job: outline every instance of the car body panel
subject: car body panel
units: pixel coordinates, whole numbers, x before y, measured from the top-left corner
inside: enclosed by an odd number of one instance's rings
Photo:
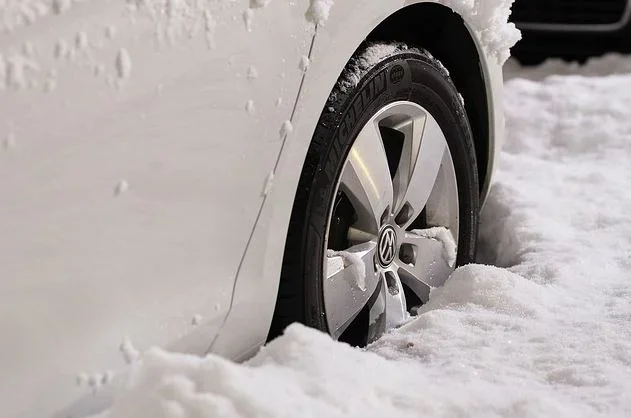
[[[304,8],[281,1],[245,14],[248,5],[224,2],[208,3],[208,9],[188,11],[163,10],[162,2],[112,2],[96,0],[79,3],[61,14],[51,12],[26,25],[5,29],[0,37],[2,88],[0,95],[0,138],[5,140],[0,156],[0,324],[3,342],[0,346],[0,408],[2,417],[41,417],[50,412],[71,415],[68,405],[100,388],[102,380],[127,366],[118,346],[128,338],[127,355],[155,345],[203,355],[228,311],[236,273],[262,202],[262,191],[280,150],[280,126],[290,117],[302,75],[298,62],[307,52],[314,32],[304,19]],[[118,56],[124,47],[127,57]]]

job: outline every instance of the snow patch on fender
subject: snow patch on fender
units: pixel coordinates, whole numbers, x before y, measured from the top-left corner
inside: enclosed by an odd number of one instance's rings
[[[30,25],[43,18],[52,15],[60,15],[70,10],[75,4],[80,3],[85,0],[13,0],[5,1],[0,2],[0,33],[10,33],[22,27]]]
[[[305,14],[305,18],[310,22],[317,25],[320,25],[324,23],[328,20],[331,10],[334,4],[334,0],[310,0],[310,6]]]
[[[128,337],[124,337],[119,347],[119,351],[120,351],[124,359],[127,364],[132,364],[137,361],[140,356],[140,352],[134,347],[131,341]]]
[[[272,0],[250,0],[250,8],[263,8],[267,6],[270,2]]]
[[[279,131],[280,139],[284,138],[293,132],[293,125],[291,121],[287,120],[283,122]]]
[[[132,63],[131,58],[128,52],[125,48],[121,48],[118,53],[116,58],[115,65],[117,72],[118,77],[121,79],[126,79],[130,77],[132,69]]]
[[[266,178],[261,196],[266,196],[271,192],[274,182],[275,175],[274,171],[271,171]]]
[[[307,72],[310,66],[310,60],[307,56],[303,55],[300,59],[299,64],[299,68],[303,73]]]
[[[508,21],[511,13],[511,6],[515,0],[438,0],[439,3],[451,8],[462,16],[471,26],[480,41],[483,48],[487,54],[496,58],[499,64],[503,64],[510,56],[510,48],[521,39],[521,33],[516,27],[514,23]]]

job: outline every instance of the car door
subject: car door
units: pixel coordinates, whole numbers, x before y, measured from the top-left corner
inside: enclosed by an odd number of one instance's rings
[[[205,353],[228,310],[237,269],[256,220],[266,182],[280,150],[282,126],[287,129],[302,74],[299,63],[307,52],[313,33],[304,18],[305,5],[293,2],[184,0],[86,1],[80,2],[31,0],[4,3],[0,12],[0,202],[0,349],[2,417],[71,414],[74,401],[100,391],[143,350],[156,345],[189,352]]]

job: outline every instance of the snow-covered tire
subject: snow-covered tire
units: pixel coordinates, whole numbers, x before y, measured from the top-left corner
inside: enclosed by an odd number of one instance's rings
[[[395,290],[405,306],[425,302],[430,292],[414,286],[418,291],[410,293],[410,287],[388,281],[388,270],[395,270],[394,265],[388,266],[372,254],[366,255],[359,250],[356,254],[365,257],[368,271],[356,268],[355,274],[366,274],[366,281],[347,285],[349,292],[361,292],[363,287],[371,285],[372,274],[382,274],[376,289],[368,289],[372,305],[362,310],[366,326],[358,325],[356,330],[344,329],[344,334],[336,333],[327,315],[338,309],[325,301],[327,263],[336,255],[331,250],[344,250],[344,245],[333,241],[359,242],[360,238],[351,237],[350,226],[361,223],[359,213],[352,201],[346,221],[334,220],[344,195],[341,178],[354,156],[359,134],[364,135],[370,121],[377,126],[386,156],[393,184],[408,175],[400,174],[407,136],[392,128],[398,116],[388,116],[389,109],[396,108],[403,112],[427,112],[425,123],[432,119],[442,131],[447,151],[440,163],[440,170],[450,162],[449,168],[454,175],[455,216],[457,227],[451,226],[451,232],[456,230],[457,256],[450,270],[441,273],[442,283],[456,266],[474,262],[479,212],[478,181],[474,146],[471,131],[462,100],[444,67],[426,52],[399,45],[371,45],[354,57],[340,77],[321,115],[308,151],[296,195],[286,243],[277,302],[269,336],[273,338],[281,333],[287,325],[296,321],[331,334],[335,337],[355,345],[364,345],[384,332],[388,321],[376,328],[366,325],[383,317],[374,307],[378,297],[387,305]],[[403,237],[409,235],[412,228],[428,228],[428,206],[419,213],[404,207],[394,214],[396,203],[393,191],[392,200],[373,233],[380,246],[387,222],[399,233],[387,232],[394,237],[389,246],[396,249],[396,261],[403,259]],[[442,216],[435,209],[454,207],[443,203],[432,205],[432,216]],[[383,139],[386,134],[396,137],[401,149],[400,156],[392,139]],[[337,238],[330,235],[338,227],[347,234]],[[329,299],[338,297],[343,291],[329,290]],[[401,216],[405,209],[416,217],[408,220]],[[353,255],[344,258],[344,266],[353,263]],[[433,198],[437,187],[434,183],[430,199],[449,200],[444,198]],[[391,162],[393,152],[402,161]],[[375,153],[367,153],[364,159],[369,161]],[[351,307],[354,296],[345,302]],[[438,171],[436,183],[444,171]],[[359,321],[360,312],[351,321]],[[375,115],[385,115],[378,122]],[[440,240],[437,235],[431,235],[434,241]],[[375,54],[382,54],[381,58],[374,60]],[[371,162],[357,160],[359,165]],[[340,227],[336,222],[347,222]],[[358,170],[351,167],[352,175]],[[398,235],[402,241],[394,241]]]

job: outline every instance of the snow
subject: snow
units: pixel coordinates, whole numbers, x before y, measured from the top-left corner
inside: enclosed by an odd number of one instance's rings
[[[102,376],[102,378],[101,383],[105,385],[111,383],[115,376],[115,373],[112,371],[106,371]]]
[[[46,79],[44,86],[44,91],[47,93],[53,92],[57,87],[57,81],[52,77],[50,77]]]
[[[57,14],[59,14],[63,13],[68,10],[69,10],[72,4],[72,0],[53,0],[52,3],[52,11]]]
[[[131,364],[138,360],[140,354],[138,350],[134,347],[131,341],[128,337],[125,337],[121,343],[119,349],[124,359],[127,364]]]
[[[77,386],[81,386],[86,385],[89,379],[89,378],[87,374],[82,372],[83,373],[79,373],[76,378],[76,382]]]
[[[247,113],[252,114],[255,112],[255,105],[253,100],[251,99],[247,101],[245,107]]]
[[[14,133],[10,132],[6,137],[3,142],[3,149],[8,150],[15,147],[16,145],[16,138]]]
[[[250,0],[250,8],[261,8],[265,7],[269,4],[271,0]]]
[[[303,72],[307,72],[309,68],[310,64],[310,60],[307,56],[303,55],[304,56],[301,56],[299,63],[299,69]]]
[[[319,25],[324,23],[328,20],[331,10],[334,4],[334,0],[310,0],[310,6],[305,14],[306,20],[314,24]]]
[[[66,41],[62,39],[59,39],[55,45],[54,52],[54,54],[55,58],[59,59],[63,59],[68,57],[70,49]]]
[[[107,39],[109,40],[113,40],[116,36],[117,30],[116,26],[112,25],[108,25],[105,29],[105,34]]]
[[[439,3],[449,7],[461,14],[465,20],[469,23],[481,42],[481,45],[487,54],[496,58],[499,64],[503,64],[510,56],[510,49],[515,43],[521,39],[520,31],[515,27],[514,23],[508,21],[511,13],[511,6],[515,0],[438,0]]]
[[[352,267],[353,274],[358,289],[362,291],[366,291],[366,267],[362,258],[367,252],[367,250],[359,251],[355,252],[351,251],[339,251],[327,250],[327,262],[333,266],[333,270],[340,270],[344,267]],[[331,278],[333,272],[327,270],[326,276]],[[336,262],[335,258],[340,258],[343,263]],[[326,268],[331,268],[328,263]]]
[[[0,34],[5,33],[9,33],[23,26],[32,24],[37,20],[50,14],[61,14],[66,12],[73,7],[73,3],[77,3],[80,1],[64,0],[0,0]]]
[[[12,54],[5,58],[1,68],[0,69],[0,90],[7,88],[12,88],[18,90],[30,87],[31,75],[37,73],[40,69],[36,61],[33,60],[22,54]],[[3,58],[0,54],[0,60]]]
[[[514,63],[505,92],[508,135],[499,170],[481,217],[480,261],[495,265],[469,265],[457,269],[443,287],[432,290],[430,301],[419,309],[417,317],[367,348],[357,349],[331,340],[328,336],[295,323],[249,361],[240,365],[214,355],[203,358],[150,349],[133,366],[127,389],[119,394],[107,418],[164,418],[194,416],[251,417],[261,416],[396,417],[628,417],[631,413],[631,308],[631,218],[630,214],[631,158],[631,73],[606,75],[596,60],[586,67],[546,64],[542,67],[573,75],[543,77],[542,70],[519,69]],[[631,64],[628,58],[618,69]]]
[[[88,47],[88,38],[86,33],[82,31],[77,33],[75,39],[75,44],[76,48],[80,50]]]
[[[94,66],[93,71],[94,76],[97,77],[101,76],[105,72],[105,68],[103,64],[98,64]]]
[[[247,70],[247,72],[246,76],[248,80],[254,80],[259,77],[257,69],[253,66],[249,66]]]
[[[271,192],[274,182],[275,175],[274,171],[271,171],[267,176],[265,180],[264,187],[262,192],[262,196],[266,196]]]
[[[459,100],[462,106],[464,107],[465,105],[465,101],[463,96],[459,93],[458,94]]]
[[[605,76],[630,73],[631,71],[631,60],[627,57],[617,53],[610,53],[603,56],[590,58],[584,65],[575,62],[569,63],[559,59],[549,59],[539,66],[533,67],[521,67],[516,60],[510,59],[506,64],[504,68],[505,79],[509,79],[518,77],[541,81],[552,74],[559,75]]]
[[[367,73],[369,69],[377,63],[397,53],[408,49],[407,45],[397,42],[393,43],[375,43],[368,45],[362,53],[357,56],[353,57],[344,71],[338,83],[339,87],[342,91],[346,91],[357,86],[362,77]]]
[[[400,42],[376,42],[368,45],[360,54],[353,57],[347,66],[338,82],[338,88],[344,91],[346,91],[357,86],[363,76],[377,63],[399,52],[408,50],[408,46]],[[422,54],[432,61],[445,76],[449,77],[449,72],[440,61],[436,59],[426,50],[414,48],[413,50]]]
[[[131,58],[128,52],[125,48],[121,48],[118,53],[116,59],[115,63],[117,74],[120,79],[125,79],[130,77],[132,68],[132,63]]]
[[[208,48],[211,49],[215,48],[216,44],[215,41],[214,34],[216,27],[216,23],[212,15],[208,10],[204,10],[204,14],[205,36]]]
[[[412,230],[411,232],[421,237],[440,241],[443,247],[443,258],[450,266],[454,266],[457,258],[457,246],[453,236],[447,228],[443,227],[432,227],[434,228]]]
[[[243,13],[243,18],[245,25],[247,31],[250,32],[252,31],[253,19],[253,9],[247,8]]]
[[[117,184],[113,193],[117,196],[121,195],[125,193],[129,190],[129,184],[126,180],[122,179]]]
[[[100,386],[103,379],[103,376],[99,373],[97,373],[90,376],[89,375],[88,382],[87,382],[89,386],[95,390]]]
[[[281,138],[283,138],[293,132],[293,126],[290,120],[287,120],[282,123],[281,128],[279,132]]]
[[[23,45],[22,50],[24,55],[29,58],[33,58],[36,54],[36,50],[32,42],[26,41]]]

